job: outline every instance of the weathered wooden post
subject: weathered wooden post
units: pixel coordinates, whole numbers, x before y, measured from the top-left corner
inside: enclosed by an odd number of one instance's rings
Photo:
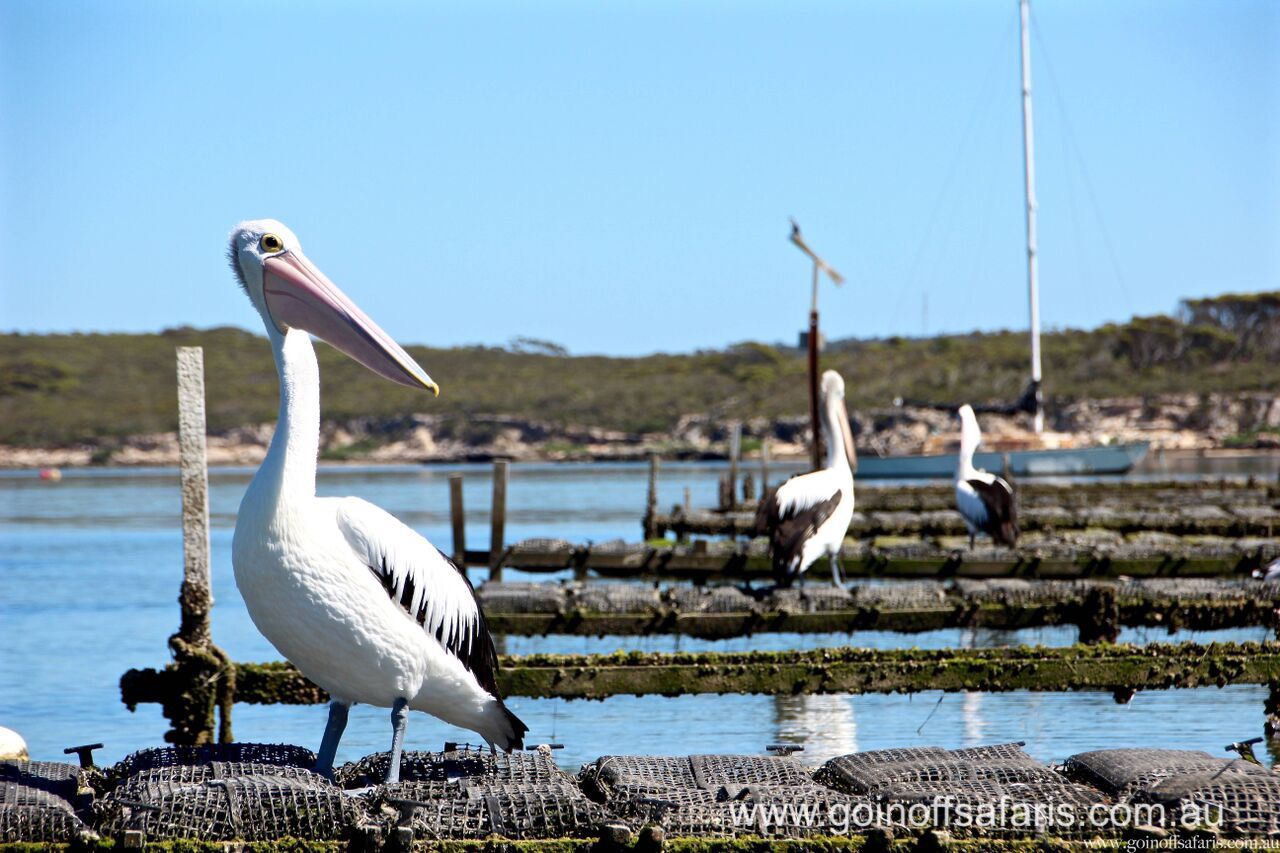
[[[761,448],[761,462],[760,485],[761,499],[767,494],[769,486],[768,478],[770,473],[768,471],[770,458],[769,441],[767,437],[762,439]]]
[[[508,462],[504,460],[494,461],[491,524],[489,574],[490,580],[502,581],[502,563],[504,556],[505,523],[508,479]]]
[[[463,479],[461,474],[450,474],[449,479],[450,501],[450,516],[452,533],[453,555],[453,561],[466,576],[467,568],[465,553],[465,515],[463,499]]]
[[[741,446],[742,426],[740,422],[736,422],[731,426],[729,453],[729,487],[728,491],[730,500],[728,508],[732,510],[737,504],[739,469]]]
[[[231,714],[234,686],[234,669],[225,653],[214,645],[211,635],[210,611],[213,603],[211,588],[206,425],[202,348],[181,346],[177,350],[177,377],[179,412],[180,477],[182,500],[184,575],[179,598],[181,617],[179,631],[168,639],[184,691],[167,699],[163,709],[172,726],[165,739],[176,744],[201,744],[213,741],[215,705],[220,709],[219,741],[232,741]]]
[[[1273,683],[1268,685],[1268,694],[1264,706],[1264,732],[1270,741],[1280,741],[1280,684]]]
[[[643,518],[643,536],[646,541],[656,537],[657,495],[657,489],[658,475],[660,464],[658,455],[651,451],[648,455],[648,488],[645,512]]]
[[[1105,643],[1115,643],[1118,637],[1120,616],[1115,585],[1109,584],[1097,584],[1089,589],[1085,596],[1079,620],[1079,643],[1091,645]]]

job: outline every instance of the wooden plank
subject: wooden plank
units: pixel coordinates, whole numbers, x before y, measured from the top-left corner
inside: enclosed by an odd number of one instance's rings
[[[1010,630],[1061,625],[1077,626],[1092,619],[1083,597],[1069,600],[1011,604],[952,600],[934,607],[900,608],[864,606],[841,610],[809,612],[766,611],[716,612],[680,612],[670,609],[633,613],[600,613],[572,609],[551,613],[515,613],[486,609],[486,620],[492,632],[520,636],[637,636],[678,635],[712,640],[766,633],[850,633],[868,630],[913,633],[952,628],[978,628]],[[1176,627],[1187,630],[1207,630],[1270,625],[1275,602],[1265,599],[1227,599],[1119,598],[1115,625],[1131,627]]]
[[[1097,691],[1128,695],[1137,690],[1280,683],[1280,644],[1272,642],[1126,646],[1115,645],[952,650],[826,648],[804,651],[717,653],[617,653],[610,655],[552,655],[502,656],[497,680],[503,696],[600,699],[616,695],[668,695],[743,693],[782,695],[821,693],[910,693],[926,691]],[[327,696],[286,663],[250,664],[236,664],[236,701],[259,704],[305,704],[325,702]],[[162,670],[131,670],[121,678],[122,701],[132,709],[142,703],[171,701],[184,687],[180,671],[172,665]]]
[[[1125,576],[1140,577],[1246,577],[1274,556],[1272,550],[1197,553],[1190,549],[1180,554],[1155,551],[1121,557],[1083,549],[1074,556],[1041,555],[1033,549],[1014,552],[979,549],[971,554],[967,549],[920,554],[898,554],[888,550],[862,548],[845,556],[844,571],[846,578],[891,578],[914,579],[959,577],[978,578],[1075,579]],[[599,576],[619,579],[764,580],[772,579],[772,564],[766,555],[738,550],[726,554],[685,547],[595,551],[586,545],[573,548],[573,562],[566,561],[567,550],[543,551],[517,544],[508,549],[502,564],[533,572],[553,572],[568,568],[587,568]],[[468,565],[489,565],[493,553],[470,550],[465,554]],[[805,576],[811,579],[829,579],[827,561],[818,561]]]

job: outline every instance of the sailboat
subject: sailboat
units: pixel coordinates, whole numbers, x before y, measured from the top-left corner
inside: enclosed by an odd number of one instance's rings
[[[1029,23],[1030,11],[1029,0],[1019,0],[1021,52],[1023,158],[1025,185],[1026,241],[1030,323],[1030,382],[1019,401],[1010,407],[999,407],[1008,412],[1025,411],[1032,416],[1034,433],[1038,438],[1044,431],[1040,335],[1033,122],[1032,115]],[[1149,446],[1145,441],[1126,444],[1074,447],[998,450],[976,453],[974,463],[977,467],[1019,476],[1051,476],[1126,473],[1146,455]],[[909,456],[860,456],[857,474],[858,478],[945,478],[953,475],[958,461],[955,452]]]

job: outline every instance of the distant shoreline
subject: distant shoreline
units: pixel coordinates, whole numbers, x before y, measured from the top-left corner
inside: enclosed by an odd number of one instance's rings
[[[604,463],[642,463],[647,459],[649,451],[568,457],[554,454],[542,456],[527,454],[519,457],[479,454],[453,458],[420,458],[385,456],[375,458],[320,459],[319,467],[333,469],[417,466],[430,467],[466,464],[485,464],[501,460],[517,463],[593,464]],[[0,447],[0,470],[37,472],[42,469],[68,469],[123,470],[143,468],[177,468],[177,458],[136,458],[125,461],[91,462],[68,461],[67,454],[77,451],[64,448],[45,449]],[[1280,450],[1273,448],[1198,447],[1194,448],[1155,448],[1152,452],[1169,459],[1242,459],[1280,454]],[[722,462],[729,460],[726,453],[714,451],[655,453],[667,461]],[[226,459],[220,455],[209,458],[210,468],[256,468],[260,461]],[[807,460],[807,452],[778,453],[770,451],[770,464],[788,465]],[[744,463],[758,467],[760,454],[754,451],[743,456]]]

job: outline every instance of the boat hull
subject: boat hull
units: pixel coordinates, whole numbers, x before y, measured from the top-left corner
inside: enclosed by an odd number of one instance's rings
[[[974,458],[974,466],[996,473],[1009,472],[1013,477],[1122,474],[1128,471],[1144,457],[1148,449],[1147,442],[1092,447],[995,452],[979,451]],[[917,479],[954,477],[957,466],[957,454],[877,457],[859,456],[856,476],[860,479]]]

